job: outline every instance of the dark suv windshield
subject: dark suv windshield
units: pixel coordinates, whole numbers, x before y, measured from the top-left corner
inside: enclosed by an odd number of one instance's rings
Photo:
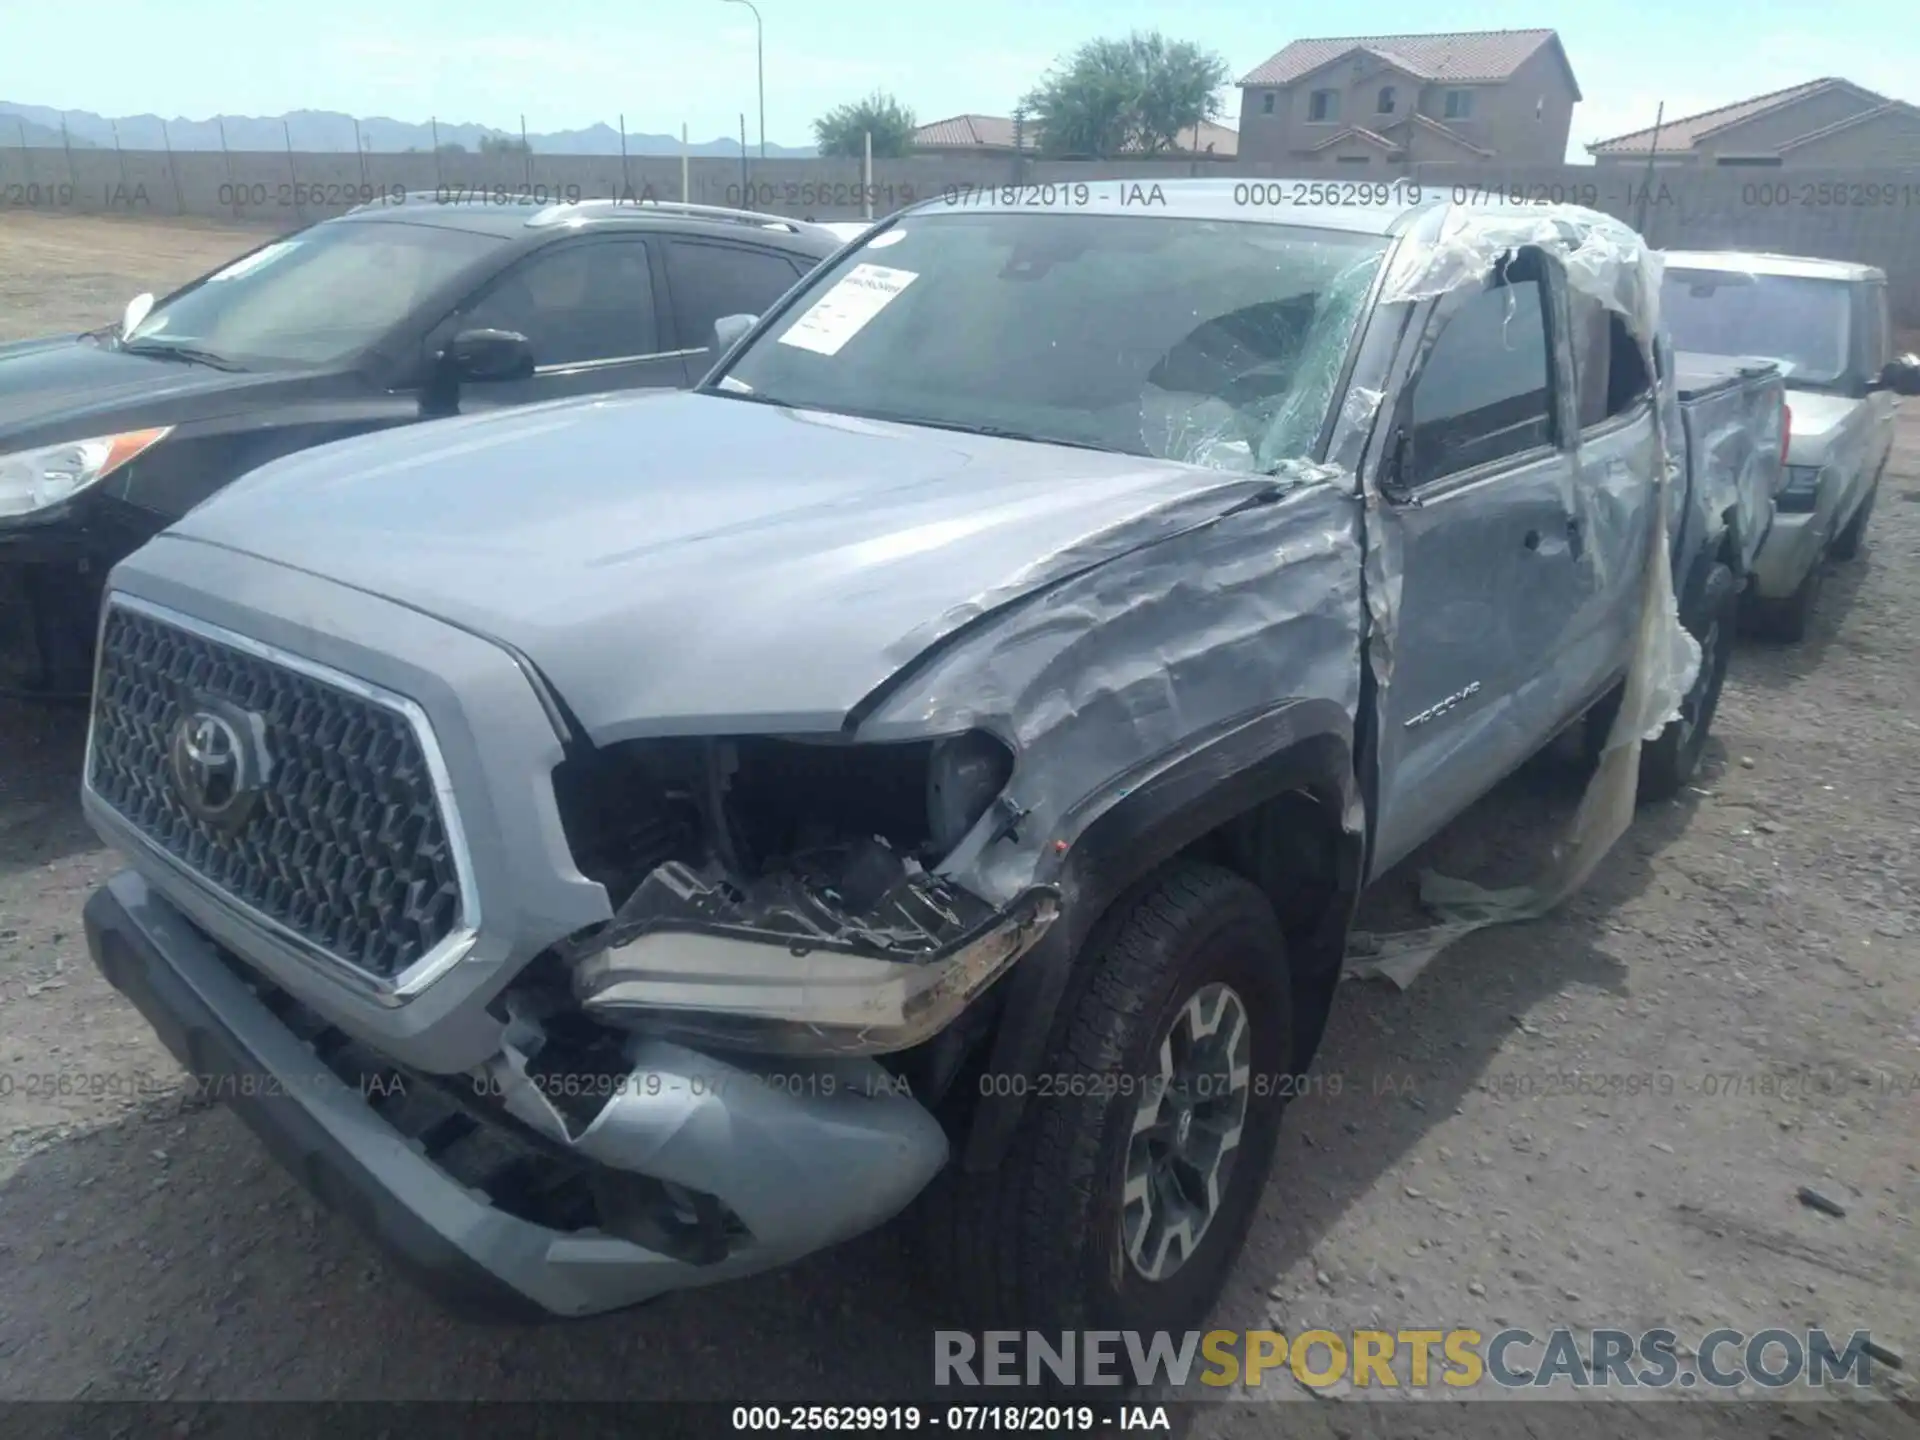
[[[1250,222],[1054,213],[912,214],[824,272],[787,313],[735,360],[717,387],[787,405],[879,418],[992,431],[1236,470],[1261,469],[1312,452],[1330,406],[1344,354],[1387,241],[1381,237]]]
[[[197,285],[155,308],[123,341],[130,349],[188,349],[248,368],[313,367],[338,362],[373,344],[431,293],[502,242],[495,237],[466,231],[400,223],[351,222],[317,227],[270,244],[209,275]]]
[[[1789,384],[1835,385],[1847,372],[1850,349],[1850,296],[1847,282],[1819,278],[1680,268],[1668,269],[1662,291],[1662,313],[1677,350],[1724,356],[1769,359],[1779,362]]]

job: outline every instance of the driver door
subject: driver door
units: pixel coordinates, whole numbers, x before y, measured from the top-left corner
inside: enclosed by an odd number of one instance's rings
[[[1522,251],[1481,290],[1443,296],[1424,327],[1431,346],[1415,363],[1389,430],[1401,454],[1391,500],[1382,499],[1371,544],[1399,560],[1398,633],[1374,639],[1376,658],[1392,657],[1380,703],[1374,877],[1398,862],[1553,738],[1574,701],[1560,677],[1556,654],[1576,625],[1584,594],[1583,536],[1568,503],[1577,470],[1569,418],[1570,362],[1556,336],[1566,313],[1557,264],[1539,251]]]

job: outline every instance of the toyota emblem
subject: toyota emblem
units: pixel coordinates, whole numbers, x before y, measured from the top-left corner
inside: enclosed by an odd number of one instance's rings
[[[219,828],[232,828],[243,822],[250,810],[264,771],[258,739],[258,718],[244,713],[227,713],[227,707],[207,704],[187,709],[174,728],[170,752],[172,776],[179,801],[192,817]]]

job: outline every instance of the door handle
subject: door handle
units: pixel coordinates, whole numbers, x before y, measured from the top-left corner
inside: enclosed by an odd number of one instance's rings
[[[1536,529],[1530,529],[1524,536],[1523,543],[1529,551],[1537,550],[1542,538],[1540,532]]]

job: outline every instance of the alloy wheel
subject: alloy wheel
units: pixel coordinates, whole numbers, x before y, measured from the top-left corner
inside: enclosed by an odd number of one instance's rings
[[[1127,1152],[1121,1223],[1123,1247],[1135,1272],[1151,1282],[1170,1277],[1195,1253],[1218,1212],[1238,1154],[1251,1092],[1251,1027],[1244,1002],[1231,986],[1214,982],[1196,991],[1174,1016],[1156,1048],[1157,1073],[1149,1079],[1134,1119]]]

